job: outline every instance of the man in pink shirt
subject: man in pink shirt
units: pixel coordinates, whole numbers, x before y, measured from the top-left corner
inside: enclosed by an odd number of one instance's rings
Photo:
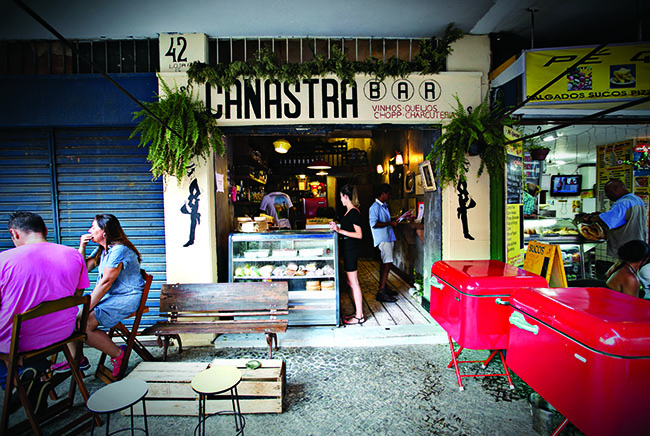
[[[73,295],[77,290],[81,291],[89,286],[89,281],[83,258],[76,249],[46,241],[47,229],[40,215],[28,212],[16,212],[9,217],[8,228],[15,248],[0,253],[0,353],[9,353],[14,314],[22,313],[45,301],[50,301]],[[25,323],[21,331],[18,351],[26,351],[43,347],[68,337],[74,329],[77,312],[76,307],[67,310],[38,318]],[[30,392],[34,392],[34,399],[38,399],[34,405],[37,413],[46,405],[47,384],[39,384],[38,389],[31,387]],[[0,385],[4,390],[7,374],[7,368],[5,362],[0,360]],[[31,370],[21,372],[21,379],[25,376],[37,382],[37,371]]]

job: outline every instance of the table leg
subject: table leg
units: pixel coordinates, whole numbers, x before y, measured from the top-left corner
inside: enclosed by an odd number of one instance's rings
[[[449,365],[453,364],[456,375],[459,388],[459,392],[464,390],[462,383],[458,365],[456,352],[454,348],[453,341],[450,335],[448,335],[448,338],[451,352],[452,356],[452,361]],[[459,354],[461,350],[462,352],[462,346],[460,351],[459,349]]]
[[[146,402],[144,396],[142,400],[143,409],[143,413],[145,429],[145,433],[147,436],[149,435],[148,430],[148,423],[146,409]]]
[[[505,374],[509,384],[509,388],[512,390],[516,389],[515,388],[512,381],[506,361],[503,355],[503,351],[499,349],[499,353],[505,372]]]
[[[205,395],[200,395],[200,404],[199,421],[201,429],[200,434],[201,436],[205,436],[206,432],[205,433],[206,409],[206,404],[207,396]]]
[[[555,429],[551,435],[552,436],[558,436],[568,423],[568,419],[565,418],[563,422]]]
[[[245,424],[241,412],[237,388],[236,386],[231,389],[231,395],[233,406],[233,412],[234,412],[237,435],[244,435],[244,428]]]

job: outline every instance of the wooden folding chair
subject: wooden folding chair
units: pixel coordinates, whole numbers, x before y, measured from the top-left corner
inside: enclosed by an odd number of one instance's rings
[[[4,404],[0,426],[0,435],[19,434],[31,428],[34,434],[43,435],[40,425],[63,412],[72,409],[74,405],[75,389],[77,385],[85,402],[89,399],[89,393],[84,383],[82,374],[79,367],[82,354],[81,349],[86,338],[85,327],[88,317],[90,301],[90,296],[71,296],[60,299],[44,302],[24,313],[14,315],[10,349],[9,353],[0,353],[0,358],[7,363],[7,380],[4,398]],[[41,414],[37,417],[27,395],[25,386],[19,375],[19,367],[28,367],[33,363],[49,357],[62,351],[71,369],[70,373],[56,374],[49,379],[50,384],[55,387],[72,375],[67,397],[63,398],[56,403],[51,405]],[[83,304],[80,322],[69,337],[53,344],[36,350],[19,352],[19,342],[21,327],[24,322]],[[102,423],[97,417],[91,420],[92,414],[88,412],[78,418],[66,424],[54,434],[63,434],[71,431],[79,432],[92,426],[93,422],[98,426]],[[16,388],[22,405],[27,415],[27,419],[8,428],[13,387]],[[68,347],[69,344],[76,348],[75,358]]]
[[[145,361],[155,361],[155,357],[151,354],[137,338],[138,329],[140,324],[142,315],[148,311],[146,304],[153,277],[145,272],[142,268],[141,273],[145,281],[145,284],[138,310],[127,317],[128,318],[133,317],[133,323],[130,330],[121,322],[109,330],[108,334],[111,339],[114,337],[119,336],[125,341],[126,347],[118,376],[113,377],[111,368],[107,367],[105,363],[108,356],[106,353],[102,353],[99,360],[95,374],[96,377],[108,384],[119,380],[123,378],[125,374],[132,349]]]

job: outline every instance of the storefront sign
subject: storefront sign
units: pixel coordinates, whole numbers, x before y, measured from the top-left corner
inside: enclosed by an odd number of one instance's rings
[[[585,61],[531,101],[528,105],[551,103],[593,102],[619,100],[629,100],[650,95],[650,44],[638,44],[634,45],[609,45],[590,56]],[[525,93],[527,98],[556,77],[577,61],[594,49],[594,46],[544,50],[533,50],[525,52]]]
[[[473,106],[480,103],[481,73],[444,73],[428,76],[412,75],[404,79],[386,79],[381,83],[371,76],[356,75],[355,86],[334,76],[315,77],[292,84],[271,80],[253,79],[247,86],[242,78],[230,90],[216,87],[211,90],[210,103],[220,126],[315,124],[441,124],[450,118],[457,103],[453,97],[457,94],[464,106]]]

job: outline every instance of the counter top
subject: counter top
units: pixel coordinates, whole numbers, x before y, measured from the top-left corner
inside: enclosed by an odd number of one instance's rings
[[[398,227],[402,226],[403,228],[407,228],[412,230],[412,231],[409,230],[404,232],[407,238],[407,242],[411,244],[415,242],[413,236],[413,230],[424,245],[424,223],[419,223],[403,222],[398,223]]]
[[[596,241],[587,239],[581,236],[577,235],[575,236],[571,235],[543,236],[535,236],[525,235],[524,241],[527,242],[533,241],[537,241],[542,243],[553,244],[599,244],[605,242],[605,240]]]

